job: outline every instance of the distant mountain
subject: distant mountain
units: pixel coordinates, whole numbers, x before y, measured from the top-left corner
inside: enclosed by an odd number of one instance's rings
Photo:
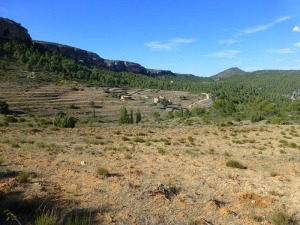
[[[248,73],[236,67],[234,67],[229,69],[228,69],[213,76],[210,78],[217,79],[225,79],[238,76],[246,75]]]

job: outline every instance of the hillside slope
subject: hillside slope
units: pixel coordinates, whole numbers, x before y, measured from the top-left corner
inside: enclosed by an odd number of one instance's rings
[[[236,67],[233,68],[231,68],[221,72],[211,77],[211,78],[216,79],[223,79],[232,78],[232,77],[245,75],[248,73]]]

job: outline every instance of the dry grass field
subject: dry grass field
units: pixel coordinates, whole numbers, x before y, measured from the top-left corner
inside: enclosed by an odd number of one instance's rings
[[[69,85],[35,87],[11,86],[5,84],[0,88],[1,98],[9,103],[11,110],[17,114],[18,122],[10,123],[8,127],[0,127],[0,205],[1,215],[0,222],[5,224],[4,210],[8,209],[17,216],[17,220],[33,222],[38,210],[55,214],[59,220],[72,211],[87,216],[91,224],[228,224],[232,225],[245,224],[299,224],[300,218],[300,148],[300,125],[274,125],[241,123],[226,127],[195,124],[190,126],[184,126],[165,123],[145,123],[121,126],[117,124],[119,110],[121,105],[135,109],[140,109],[145,120],[154,110],[163,115],[164,111],[153,104],[153,97],[163,95],[186,107],[190,104],[204,97],[181,92],[166,92],[150,90],[127,90],[134,100],[126,101],[111,97],[106,88],[81,87],[76,90]],[[90,110],[95,110],[94,115],[96,119],[93,124],[80,122],[74,129],[57,128],[50,124],[45,123],[46,118],[51,119],[58,110],[63,110],[82,119],[88,119]],[[181,100],[179,96],[188,96],[188,100]],[[96,104],[92,107],[88,104],[92,101]],[[10,224],[17,224],[15,220]]]

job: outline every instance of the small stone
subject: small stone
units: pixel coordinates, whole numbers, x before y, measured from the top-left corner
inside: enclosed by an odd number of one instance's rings
[[[82,162],[79,164],[84,165],[87,163],[85,161],[80,161]]]

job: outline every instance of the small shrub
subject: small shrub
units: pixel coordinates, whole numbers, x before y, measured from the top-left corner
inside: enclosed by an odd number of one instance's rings
[[[288,145],[292,148],[297,148],[297,144],[294,142],[292,142]]]
[[[21,172],[16,178],[19,183],[27,183],[29,180],[30,174],[26,172]]]
[[[63,112],[58,112],[55,117],[54,120],[53,124],[58,127],[67,128],[74,128],[76,124],[77,120],[75,117],[69,116],[65,113]]]
[[[95,102],[94,101],[90,101],[89,104],[89,105],[91,108],[95,107]]]
[[[71,90],[74,91],[79,91],[79,88],[76,87],[72,87]]]
[[[3,157],[1,155],[0,157],[0,165],[4,163],[5,161]]]
[[[9,123],[15,123],[19,121],[12,115],[8,115],[5,117],[5,121]]]
[[[0,114],[8,114],[9,112],[9,105],[4,101],[0,101]]]
[[[286,212],[282,211],[277,211],[279,212],[275,212],[271,217],[271,220],[274,225],[288,225],[292,223],[292,219],[291,218]]]
[[[89,216],[85,215],[79,216],[81,215],[76,214],[75,215],[71,215],[67,216],[66,220],[64,224],[65,225],[88,225],[90,224],[90,220]]]
[[[226,165],[228,167],[236,168],[243,169],[247,169],[247,167],[243,165],[239,162],[234,160],[231,160],[227,162]]]
[[[36,217],[35,222],[34,224],[37,225],[57,225],[58,223],[58,217],[54,211],[52,210],[53,211],[46,212],[41,214]]]
[[[210,148],[208,153],[212,155],[215,153],[215,149],[214,148]]]
[[[20,145],[17,143],[14,142],[11,144],[12,148],[20,148]]]
[[[193,142],[194,140],[195,139],[191,136],[189,136],[188,139],[190,142]]]
[[[9,126],[9,123],[6,121],[0,121],[0,127],[5,127]]]
[[[43,118],[39,120],[39,123],[42,125],[49,125],[54,123],[49,119],[48,119]]]
[[[233,156],[228,152],[226,150],[224,153],[224,156],[229,157]]]
[[[130,138],[129,138],[125,136],[123,136],[122,139],[124,141],[130,141]]]
[[[134,137],[134,142],[141,143],[145,142],[145,140],[143,138],[137,137],[135,139]]]
[[[24,118],[20,118],[19,117],[18,122],[25,122],[27,120]]]
[[[101,167],[97,169],[97,174],[101,176],[108,177],[109,176],[109,172],[108,169],[104,168],[105,167]]]
[[[158,148],[157,151],[159,154],[164,155],[166,154],[166,150],[162,148]]]

